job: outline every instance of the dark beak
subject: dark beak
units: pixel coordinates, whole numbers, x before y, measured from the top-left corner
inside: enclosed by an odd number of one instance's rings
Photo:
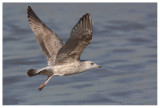
[[[102,66],[100,65],[98,65],[98,68],[102,68]]]

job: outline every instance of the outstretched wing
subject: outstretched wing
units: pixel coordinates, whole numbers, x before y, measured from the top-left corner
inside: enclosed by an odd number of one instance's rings
[[[42,51],[48,60],[48,65],[50,65],[54,64],[56,56],[59,50],[63,45],[63,44],[60,38],[45,25],[38,17],[34,12],[30,6],[28,6],[28,11],[27,9],[29,23],[32,30],[35,34],[37,40],[40,46]]]
[[[70,37],[65,44],[59,51],[57,55],[55,63],[57,64],[61,64],[71,62],[73,62],[77,60],[80,60],[80,57],[83,51],[91,41],[92,37],[92,24],[91,15],[87,13],[79,20],[79,21],[74,27],[71,32],[71,33]]]

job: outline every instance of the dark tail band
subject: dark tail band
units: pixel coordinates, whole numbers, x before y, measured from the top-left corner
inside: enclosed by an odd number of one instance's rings
[[[37,75],[38,73],[37,74],[37,69],[29,69],[27,72],[27,76],[31,77]]]

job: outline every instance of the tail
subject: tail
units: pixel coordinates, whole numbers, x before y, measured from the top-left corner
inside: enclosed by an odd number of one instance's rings
[[[29,69],[27,72],[27,76],[31,77],[37,75],[38,75],[39,71],[38,73],[38,69]]]
[[[31,77],[37,75],[48,75],[49,76],[53,74],[53,72],[52,67],[44,67],[46,68],[38,69],[29,69],[27,72],[27,76]]]

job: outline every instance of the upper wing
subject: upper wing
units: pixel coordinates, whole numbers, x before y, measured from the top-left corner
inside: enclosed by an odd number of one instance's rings
[[[28,6],[28,11],[27,9],[29,23],[32,30],[35,34],[37,40],[40,46],[42,51],[45,55],[48,60],[48,65],[54,64],[56,56],[59,50],[63,45],[62,40],[61,42],[61,38],[60,40],[57,35],[48,28],[38,17],[34,12],[30,6]]]
[[[91,41],[92,37],[92,24],[91,15],[87,13],[79,20],[79,21],[74,27],[71,32],[70,38],[69,38],[65,44],[59,51],[57,55],[55,63],[57,64],[61,64],[74,61],[79,60],[80,60],[81,53],[83,52],[83,51]]]

